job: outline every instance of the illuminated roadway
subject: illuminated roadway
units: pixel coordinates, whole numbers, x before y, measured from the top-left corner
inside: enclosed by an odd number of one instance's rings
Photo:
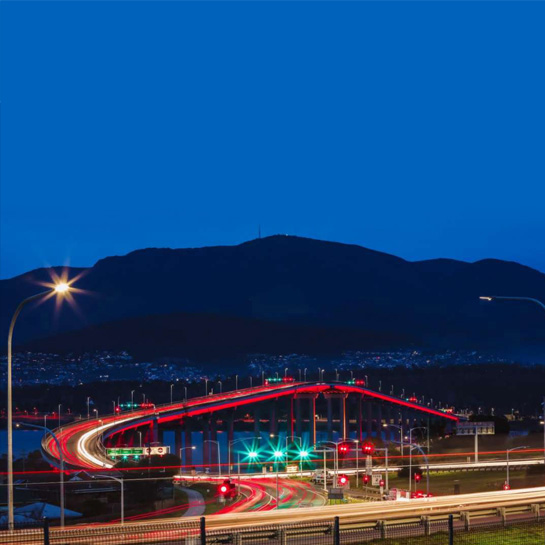
[[[545,503],[545,487],[439,497],[391,502],[373,502],[293,509],[276,509],[246,513],[242,516],[236,511],[207,518],[207,530],[226,530],[230,532],[248,530],[257,531],[261,527],[293,523],[331,523],[334,517],[338,516],[343,527],[375,522],[379,520],[395,522],[414,520],[427,515],[446,515],[463,511],[474,512],[483,512],[501,507],[514,507]],[[51,545],[70,542],[84,544],[93,544],[102,541],[111,545],[120,545],[129,542],[135,544],[168,543],[185,537],[198,535],[198,518],[184,519],[184,526],[180,525],[180,520],[165,521],[151,520],[147,522],[127,523],[123,526],[117,525],[96,525],[69,527],[64,529],[54,528],[50,530]],[[0,544],[18,543],[18,533],[1,532],[0,537]],[[43,537],[37,533],[36,539],[32,541],[28,532],[25,538],[25,543],[33,545],[43,544]],[[89,533],[86,537],[84,528],[88,528]]]
[[[452,415],[359,386],[332,382],[308,383],[290,383],[256,387],[191,399],[182,403],[176,403],[98,418],[78,421],[60,428],[56,432],[61,445],[66,467],[86,469],[106,469],[113,468],[115,462],[108,457],[102,444],[102,438],[124,430],[148,424],[157,418],[159,424],[170,421],[259,402],[286,396],[309,393],[320,393],[331,391],[362,394],[366,397],[384,401],[455,422],[458,418]],[[58,466],[59,454],[53,438],[48,436],[42,441],[42,448],[48,460]]]

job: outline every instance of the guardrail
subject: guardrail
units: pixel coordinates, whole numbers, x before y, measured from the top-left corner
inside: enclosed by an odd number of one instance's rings
[[[0,531],[0,545],[129,545],[164,545],[168,544],[201,545],[285,545],[289,542],[296,545],[347,545],[377,540],[387,545],[390,539],[405,539],[409,537],[420,537],[426,544],[425,537],[445,532],[445,545],[454,543],[454,536],[468,534],[486,529],[492,531],[510,527],[526,528],[534,534],[542,532],[545,543],[545,498],[543,503],[504,508],[461,510],[457,513],[411,517],[401,515],[387,519],[343,522],[339,517],[329,519],[287,524],[275,524],[215,529],[207,529],[207,519],[203,517],[198,521],[156,522],[120,525],[75,526],[62,529],[51,527],[46,519],[38,529],[36,523],[28,527],[18,526],[14,529]],[[211,519],[215,522],[221,521],[219,517]]]

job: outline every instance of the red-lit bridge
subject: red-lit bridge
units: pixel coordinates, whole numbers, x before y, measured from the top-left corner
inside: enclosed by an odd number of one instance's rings
[[[340,437],[349,437],[350,427],[355,425],[356,437],[361,440],[365,433],[368,437],[382,429],[383,423],[416,424],[424,419],[433,418],[455,422],[457,417],[434,408],[372,390],[363,386],[333,382],[293,382],[267,385],[191,399],[181,403],[175,403],[92,419],[78,421],[56,430],[61,446],[66,467],[93,469],[112,468],[116,462],[107,456],[105,445],[120,446],[140,444],[135,438],[139,433],[143,444],[161,443],[162,430],[169,428],[175,431],[176,455],[180,452],[184,432],[186,446],[191,443],[191,433],[198,425],[203,432],[203,440],[215,440],[219,414],[222,425],[226,425],[229,441],[234,435],[235,412],[240,407],[251,408],[254,431],[258,435],[263,418],[269,422],[269,431],[273,434],[278,433],[279,421],[285,421],[286,435],[301,436],[304,428],[308,434],[310,446],[316,441],[316,400],[325,406],[328,440],[333,437],[334,420]],[[48,435],[42,442],[43,453],[53,464],[58,465],[59,453],[56,444]],[[214,462],[215,449],[211,448],[203,451],[203,463]],[[185,448],[186,465],[192,465],[191,448]]]

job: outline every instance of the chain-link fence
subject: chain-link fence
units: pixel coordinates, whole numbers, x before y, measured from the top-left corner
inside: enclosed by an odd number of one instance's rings
[[[499,509],[496,515],[488,515],[472,520],[464,514],[453,516],[422,517],[420,521],[408,522],[346,522],[341,524],[339,518],[301,523],[275,525],[235,526],[229,529],[215,527],[207,529],[207,519],[201,517],[200,522],[171,522],[119,525],[75,526],[63,528],[51,527],[47,521],[23,525],[17,523],[12,530],[0,529],[0,545],[197,545],[354,545],[367,543],[377,545],[545,545],[545,521],[540,518],[540,513],[514,515],[509,519]]]

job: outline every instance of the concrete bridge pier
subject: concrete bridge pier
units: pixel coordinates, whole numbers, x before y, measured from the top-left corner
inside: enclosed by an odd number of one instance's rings
[[[327,408],[327,440],[329,441],[333,441],[333,417],[332,400],[331,396],[326,396]]]
[[[209,466],[210,462],[210,443],[208,442],[210,438],[210,426],[209,415],[205,415],[202,419],[203,433],[202,437],[203,437],[203,466]]]
[[[219,463],[218,458],[218,451],[216,443],[212,442],[208,442],[209,447],[211,463],[215,469]],[[217,417],[216,413],[212,413],[210,420],[210,437],[211,441],[217,441]]]
[[[383,425],[382,408],[383,410],[382,402],[378,402],[377,405],[377,416],[376,431],[376,435],[377,439],[382,439],[383,431]]]
[[[180,457],[180,460],[182,460],[181,452],[182,446],[182,426],[180,421],[174,428],[174,441],[175,445],[173,454]]]
[[[372,435],[373,413],[373,404],[371,401],[367,401],[366,406],[367,404],[367,410],[366,429],[367,439],[371,441]]]
[[[261,409],[259,404],[258,403],[255,407],[254,412],[254,434],[257,439],[260,435],[261,430],[260,427]]]
[[[184,445],[185,460],[186,472],[193,463],[192,456],[192,420],[187,418],[184,422],[185,426],[184,425],[185,430]]]
[[[278,435],[277,415],[277,411],[278,397],[270,404],[269,413],[269,433],[273,435]]]
[[[363,413],[362,415],[363,407],[363,395],[358,395],[357,399],[356,418],[357,429],[356,438],[360,443],[363,439]]]

